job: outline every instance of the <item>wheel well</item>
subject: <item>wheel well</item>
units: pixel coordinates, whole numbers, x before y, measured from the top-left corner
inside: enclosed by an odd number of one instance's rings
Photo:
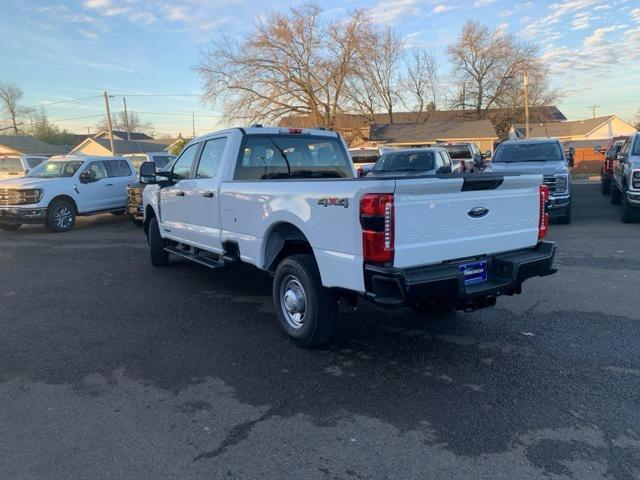
[[[74,209],[76,214],[78,214],[78,210],[77,205],[74,199],[71,197],[67,195],[59,195],[55,197],[49,202],[49,205],[53,204],[55,201],[62,200],[69,201],[72,205]]]
[[[271,230],[265,243],[264,258],[264,264],[266,269],[270,271],[275,271],[275,269],[282,259],[295,254],[306,253],[314,254],[310,243],[302,231],[295,226],[289,223],[280,223]]]
[[[143,226],[145,234],[148,234],[149,230],[149,227],[151,219],[156,217],[155,211],[154,210],[152,206],[148,205],[147,206],[145,212],[144,222]]]

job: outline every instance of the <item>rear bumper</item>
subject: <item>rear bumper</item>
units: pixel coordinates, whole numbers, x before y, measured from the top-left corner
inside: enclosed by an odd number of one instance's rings
[[[498,296],[520,294],[523,281],[533,277],[550,275],[556,272],[553,266],[556,247],[554,242],[542,242],[533,248],[478,259],[487,262],[488,278],[485,282],[465,285],[464,275],[458,267],[470,261],[454,262],[432,266],[403,269],[370,265],[364,266],[366,298],[382,306],[391,307],[421,303],[449,304],[460,309],[474,309],[492,306]]]
[[[41,224],[45,222],[47,214],[47,209],[45,208],[13,207],[9,206],[7,207],[0,207],[0,224]]]

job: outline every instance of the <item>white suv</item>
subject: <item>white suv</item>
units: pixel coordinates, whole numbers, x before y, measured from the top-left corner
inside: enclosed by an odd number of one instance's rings
[[[129,160],[121,157],[102,157],[62,156],[53,158],[30,171],[26,177],[0,180],[0,230],[15,230],[23,224],[44,224],[51,232],[63,232],[72,229],[75,223],[76,216],[110,212],[115,214],[124,213],[126,205],[126,193],[128,185],[136,180],[136,173]]]
[[[21,177],[28,173],[32,169],[38,166],[47,160],[47,157],[34,155],[2,155],[0,158],[0,179],[9,178]]]

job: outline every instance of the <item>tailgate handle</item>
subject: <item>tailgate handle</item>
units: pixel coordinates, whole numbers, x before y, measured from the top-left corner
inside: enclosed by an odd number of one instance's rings
[[[462,189],[461,191],[469,191],[490,190],[494,190],[501,186],[504,180],[504,177],[482,178],[470,178],[466,177],[468,178],[464,178]]]
[[[185,193],[184,191],[178,191],[177,193],[176,191],[176,196],[180,197],[184,197]]]

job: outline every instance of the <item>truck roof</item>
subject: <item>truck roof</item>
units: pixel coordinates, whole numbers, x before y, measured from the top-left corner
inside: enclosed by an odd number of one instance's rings
[[[511,145],[518,144],[516,145],[529,144],[555,143],[559,143],[558,139],[553,137],[547,138],[537,138],[531,139],[511,140],[507,140],[500,143],[500,145]]]
[[[334,131],[317,128],[306,128],[284,127],[265,127],[254,125],[247,127],[236,127],[218,131],[210,132],[199,136],[190,141],[189,143],[225,133],[228,133],[240,130],[243,135],[253,135],[264,134],[268,135],[291,134],[310,135],[331,137],[336,138],[340,135]]]

